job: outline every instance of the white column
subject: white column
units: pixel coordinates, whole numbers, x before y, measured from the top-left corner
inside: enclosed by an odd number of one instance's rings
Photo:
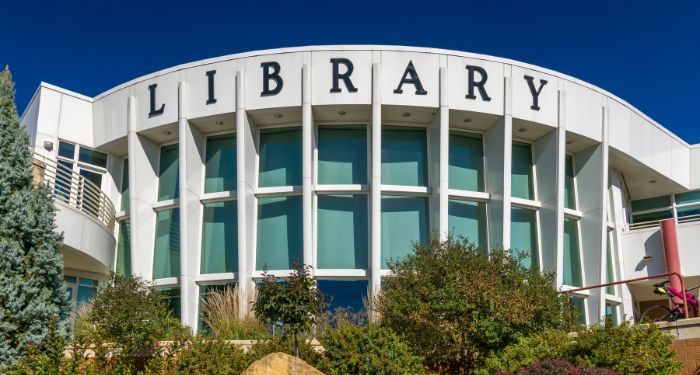
[[[564,256],[563,246],[564,212],[565,202],[564,202],[566,151],[566,108],[565,91],[561,90],[558,93],[558,119],[557,138],[558,142],[557,157],[557,174],[556,178],[557,190],[557,194],[556,236],[555,240],[556,248],[556,257],[555,255],[556,266],[555,270],[556,274],[556,287],[563,285],[563,276],[564,266],[563,262]]]
[[[381,281],[381,127],[382,123],[381,118],[381,94],[380,67],[379,63],[373,63],[372,68],[372,112],[371,135],[371,180],[370,184],[371,194],[371,259],[370,263],[371,267],[371,291],[374,296],[379,292]]]
[[[204,153],[206,145],[206,138],[199,130],[190,125],[186,106],[187,100],[187,85],[184,81],[179,83],[178,108],[179,154],[179,172],[180,188],[179,192],[180,212],[180,274],[181,322],[196,331],[198,321],[199,297],[199,289],[195,279],[198,274],[201,244],[200,231],[202,224],[202,206],[200,200],[203,189]]]
[[[310,68],[308,64],[304,64],[302,68],[302,166],[303,218],[303,263],[306,265],[314,265],[312,251],[313,239],[312,204],[313,200],[312,183],[313,121],[311,107],[311,91]]]
[[[449,204],[449,187],[448,183],[449,169],[449,105],[448,101],[449,95],[449,89],[448,70],[445,66],[440,69],[440,83],[439,136],[439,210],[439,222],[438,226],[440,235],[443,240],[446,239],[449,229],[448,216]]]
[[[607,283],[607,263],[607,254],[608,228],[607,224],[608,220],[607,214],[608,198],[609,159],[609,133],[608,129],[609,115],[609,110],[605,101],[602,110],[602,145],[601,154],[602,152],[601,184],[599,187],[602,199],[600,217],[601,215],[601,224],[600,228],[601,234],[600,243],[598,247],[599,251],[599,265],[600,273],[599,284]],[[605,295],[606,288],[599,289],[600,295],[600,305],[598,315],[599,319],[605,316]]]
[[[238,267],[239,305],[239,318],[243,318],[247,315],[249,302],[248,298],[249,290],[252,286],[251,271],[248,267],[249,258],[248,254],[254,254],[255,248],[254,243],[250,240],[248,222],[254,225],[256,218],[248,212],[252,210],[254,202],[253,189],[254,181],[249,181],[248,177],[251,173],[249,163],[254,167],[253,158],[247,164],[247,148],[254,147],[252,133],[247,118],[245,107],[244,72],[237,70],[236,77],[236,128],[237,156],[237,191]]]

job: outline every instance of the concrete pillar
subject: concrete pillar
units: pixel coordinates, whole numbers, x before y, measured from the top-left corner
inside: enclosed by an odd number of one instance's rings
[[[445,67],[440,67],[440,88],[439,129],[439,183],[437,187],[439,196],[439,205],[438,212],[439,216],[438,225],[440,235],[442,239],[445,239],[449,231],[449,184],[448,180],[449,174],[449,103],[449,88],[448,69]]]
[[[381,128],[382,124],[381,113],[381,92],[380,69],[379,63],[373,63],[372,68],[372,111],[371,134],[371,179],[370,183],[371,211],[371,241],[370,252],[371,256],[370,261],[371,291],[372,295],[376,295],[379,291],[381,282]]]
[[[303,246],[303,263],[306,265],[313,265],[313,222],[312,218],[313,210],[312,172],[313,168],[312,162],[313,144],[313,118],[311,108],[311,74],[309,64],[304,64],[302,68],[302,195],[302,210],[303,224],[302,228]]]

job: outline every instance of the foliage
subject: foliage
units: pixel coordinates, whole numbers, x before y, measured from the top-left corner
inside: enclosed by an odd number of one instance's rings
[[[49,330],[41,346],[32,344],[28,344],[22,358],[9,369],[5,369],[8,375],[32,374],[39,375],[70,374],[68,365],[64,360],[64,350],[66,343],[65,338],[59,333],[57,320],[52,319],[49,324]]]
[[[371,325],[359,326],[346,321],[339,321],[334,329],[329,329],[319,338],[324,350],[325,360],[319,369],[330,375],[341,374],[419,374],[424,372],[422,365],[422,358],[411,353],[406,343],[390,329]]]
[[[404,337],[415,352],[425,356],[428,367],[441,372],[456,373],[475,368],[484,357],[534,332],[566,326],[563,300],[556,291],[552,274],[544,274],[532,269],[524,269],[519,265],[518,258],[503,250],[493,250],[487,255],[463,238],[450,237],[442,243],[434,233],[426,245],[414,244],[414,253],[405,258],[388,262],[392,274],[384,278],[382,292],[374,303],[381,318],[381,323]]]
[[[260,339],[265,338],[270,335],[268,329],[249,311],[244,319],[239,319],[239,301],[238,296],[239,292],[238,287],[227,286],[222,291],[213,291],[207,294],[203,301],[202,306],[205,326],[207,331],[214,337],[218,339],[238,340],[239,339]]]
[[[603,368],[591,368],[583,366],[578,366],[564,360],[549,359],[547,360],[538,361],[525,368],[519,370],[514,374],[521,375],[613,375],[617,374],[615,371]],[[513,374],[511,373],[497,373],[501,375]]]
[[[576,355],[580,363],[590,366],[611,368],[618,372],[626,374],[654,374],[658,375],[673,374],[682,369],[682,364],[674,359],[674,353],[670,348],[673,338],[669,333],[661,330],[654,324],[632,324],[627,321],[618,326],[611,324],[595,325],[586,330],[579,332],[576,344]]]
[[[252,361],[252,356],[247,354],[237,346],[221,340],[208,339],[202,336],[191,337],[187,345],[186,343],[177,354],[176,358],[161,357],[161,360],[150,360],[146,369],[146,374],[158,374],[162,375],[179,374],[218,374],[227,375],[239,374],[249,366]]]
[[[271,324],[281,323],[285,335],[291,335],[295,344],[295,355],[299,354],[296,349],[298,341],[298,335],[308,332],[312,325],[316,316],[319,316],[326,305],[322,294],[316,285],[316,281],[311,274],[311,267],[296,263],[293,272],[289,278],[281,280],[264,270],[262,283],[259,288],[258,298],[254,305],[255,316]]]
[[[308,340],[299,340],[295,343],[291,337],[287,336],[276,336],[266,340],[260,340],[251,347],[248,353],[251,359],[251,363],[271,353],[281,352],[293,355],[297,352],[296,356],[312,366],[319,368],[322,364],[324,358]]]
[[[652,324],[648,325],[641,324],[633,325],[624,321],[619,327],[612,324],[598,325],[580,329],[575,339],[562,331],[547,331],[530,336],[487,358],[479,373],[488,374],[500,371],[514,371],[525,368],[538,361],[554,359],[564,360],[588,367],[607,368],[623,374],[673,374],[681,368],[681,363],[674,359],[674,354],[670,347],[672,337]]]
[[[58,249],[63,237],[55,232],[55,209],[49,188],[44,184],[32,184],[32,157],[29,147],[29,138],[24,128],[20,126],[14,99],[15,92],[10,70],[6,67],[0,74],[0,366],[15,363],[30,343],[40,347],[49,331],[50,320],[56,320],[60,334],[65,334],[70,307],[65,297],[65,288],[63,280],[63,261]]]

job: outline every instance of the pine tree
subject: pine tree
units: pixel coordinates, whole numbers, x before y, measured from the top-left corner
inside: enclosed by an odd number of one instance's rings
[[[29,138],[24,128],[20,126],[16,107],[14,85],[9,68],[5,68],[0,74],[0,366],[15,363],[24,351],[28,344],[41,345],[48,333],[51,320],[58,320],[64,333],[70,309],[66,297],[63,279],[63,261],[58,249],[63,237],[55,231],[55,209],[50,189],[44,184],[33,184],[32,179],[32,155],[29,148]]]

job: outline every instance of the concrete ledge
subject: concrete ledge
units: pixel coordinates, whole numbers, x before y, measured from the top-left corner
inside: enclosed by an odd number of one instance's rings
[[[685,339],[689,339],[700,338],[700,318],[692,318],[688,319],[684,319],[678,320],[674,322],[662,322],[654,323],[661,329],[670,332],[675,338],[681,340]]]

